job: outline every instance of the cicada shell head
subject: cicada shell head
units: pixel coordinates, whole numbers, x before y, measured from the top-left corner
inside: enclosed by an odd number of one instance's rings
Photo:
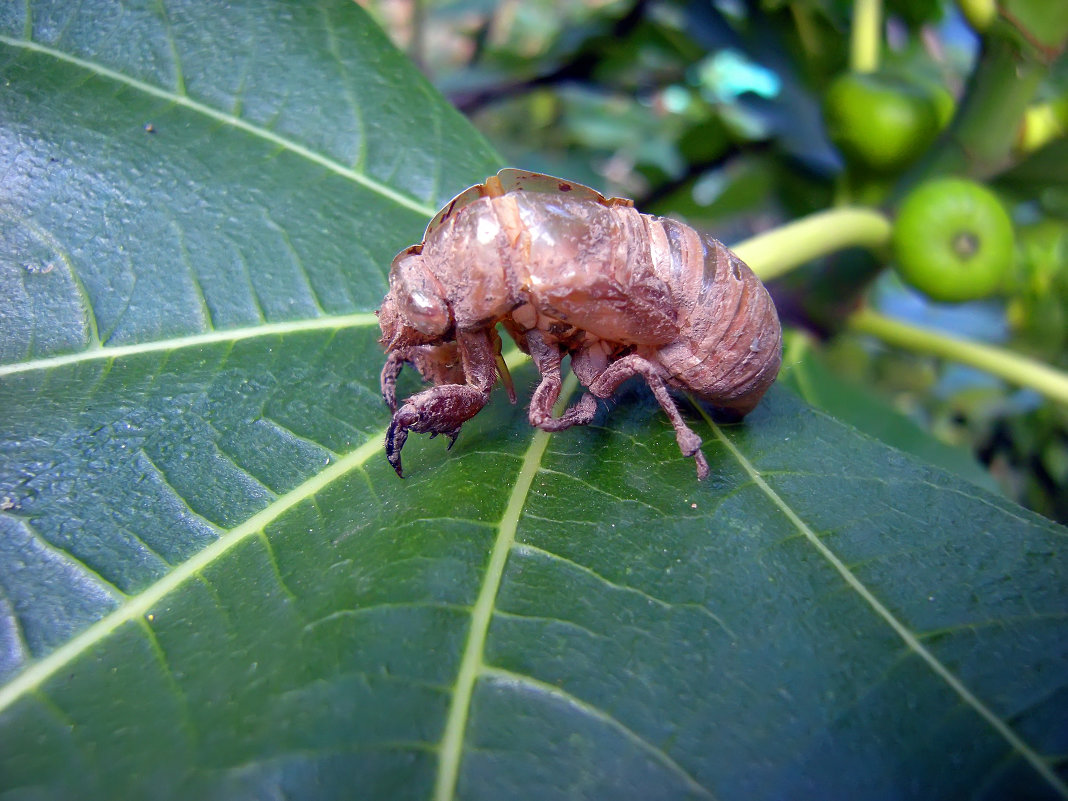
[[[392,341],[397,342],[402,340],[408,344],[419,342],[432,342],[444,335],[452,326],[452,316],[440,284],[423,263],[422,245],[415,245],[400,252],[394,259],[389,276],[390,290],[379,313],[379,321],[385,337],[387,324],[392,330]]]

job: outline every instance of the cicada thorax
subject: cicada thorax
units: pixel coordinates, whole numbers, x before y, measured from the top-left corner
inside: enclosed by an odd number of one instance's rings
[[[653,268],[647,228],[642,216],[630,206],[601,200],[513,190],[505,194],[473,201],[435,226],[422,248],[422,256],[445,290],[458,328],[480,327],[505,317],[518,307],[531,306],[540,327],[569,326],[599,338],[630,345],[658,345],[673,341],[679,333],[672,292]]]
[[[437,280],[458,329],[471,330],[492,325],[522,303],[523,275],[516,267],[517,262],[506,230],[495,211],[491,198],[483,198],[463,207],[428,232],[420,254],[425,268]]]
[[[497,203],[513,203],[522,226],[519,251],[526,268],[531,300],[541,313],[564,322],[601,339],[626,345],[658,346],[674,340],[678,334],[677,318],[670,287],[654,272],[647,231],[641,214],[628,205],[607,205],[600,201],[521,193],[497,199]]]
[[[636,347],[665,368],[673,385],[722,406],[748,412],[777,373],[781,356],[781,333],[773,301],[752,271],[721,243],[677,221],[640,214],[627,200],[609,199],[576,184],[564,192],[555,179],[516,172],[506,183],[478,185],[457,196],[431,223],[418,254],[447,302],[456,329],[473,331],[502,321],[522,348],[526,331],[536,328],[569,350],[577,332],[624,349]]]
[[[678,339],[660,349],[657,360],[668,370],[675,387],[694,393],[717,405],[747,413],[757,402],[777,373],[781,360],[781,330],[773,301],[761,281],[733,252],[716,239],[700,235],[690,227],[670,219],[658,218],[649,226],[654,230],[662,228],[665,236],[654,235],[654,240],[668,243],[669,257],[660,256],[657,261],[666,266],[679,310],[680,329]]]

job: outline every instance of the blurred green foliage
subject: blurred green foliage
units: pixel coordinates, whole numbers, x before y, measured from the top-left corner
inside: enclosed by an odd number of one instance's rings
[[[707,2],[492,0],[365,0],[364,4],[441,89],[487,135],[510,164],[567,177],[634,200],[643,211],[677,217],[730,243],[806,214],[845,202],[874,205],[892,213],[903,194],[920,178],[940,171],[982,178],[1012,211],[1017,230],[1016,261],[1008,284],[992,299],[952,307],[935,303],[906,288],[887,270],[889,254],[848,251],[828,256],[776,282],[773,290],[785,321],[818,337],[806,351],[809,387],[824,375],[859,388],[866,400],[850,397],[858,422],[877,413],[906,415],[942,442],[974,454],[1010,496],[1048,516],[1068,521],[1068,408],[969,368],[895,350],[843,330],[843,317],[862,302],[906,320],[991,343],[1068,368],[1068,106],[1068,67],[1063,56],[1068,4],[1012,0],[1012,16],[984,17],[964,2],[970,19],[988,19],[982,32],[973,31],[956,5],[938,0],[896,0],[884,3],[879,72],[940,97],[940,125],[955,116],[933,146],[928,133],[911,166],[898,166],[891,175],[872,175],[845,160],[829,136],[822,111],[828,90],[849,68],[853,3],[842,0],[718,0]],[[809,393],[810,402],[831,406],[824,398],[849,395],[825,389]],[[868,431],[901,446],[892,431]]]

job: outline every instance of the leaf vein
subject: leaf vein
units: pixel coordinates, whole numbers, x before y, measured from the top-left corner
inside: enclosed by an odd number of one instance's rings
[[[159,665],[172,692],[178,699],[181,719],[185,729],[187,740],[190,745],[194,744],[198,738],[196,728],[193,722],[187,695],[181,686],[171,667],[165,651],[159,641],[155,631],[146,617],[142,616],[138,621],[148,641],[149,646]]]
[[[289,587],[283,578],[280,565],[277,558],[277,555],[266,531],[261,529],[258,535],[258,537],[266,551],[266,555],[279,586],[283,593],[293,605],[295,609],[299,609],[299,601],[297,596]]]
[[[187,97],[182,63],[170,18],[166,9],[165,0],[157,0],[159,9],[166,31],[166,38],[169,50],[172,56],[175,75],[175,93],[181,97]]]
[[[915,635],[921,640],[928,640],[947,635],[966,632],[976,633],[984,629],[991,629],[1001,627],[1010,627],[1043,621],[1061,621],[1068,620],[1068,612],[1062,611],[1034,613],[1025,616],[1021,615],[985,620],[969,621],[919,632]]]
[[[309,297],[316,310],[323,316],[327,314],[320,297],[313,284],[303,260],[285,228],[274,219],[266,209],[262,209],[261,212],[268,227],[276,233],[281,241],[283,250],[288,254],[296,272],[305,286]]]
[[[195,294],[199,303],[204,322],[209,329],[215,328],[214,322],[209,303],[202,286],[199,275],[189,254],[185,231],[176,219],[171,218],[171,226],[174,231],[178,244],[179,260],[185,265]]]
[[[198,578],[203,570],[299,504],[359,467],[382,448],[380,444],[385,435],[384,430],[336,462],[325,468],[244,521],[135,596],[127,596],[122,604],[42,659],[38,660],[0,688],[0,712],[35,690],[51,677],[105,639],[126,623],[144,615],[164,598],[192,578]]]
[[[523,686],[561,701],[617,731],[683,780],[691,791],[708,798],[715,798],[714,794],[692,776],[677,762],[661,748],[653,744],[605,710],[577,697],[557,686],[539,680],[530,676],[495,667],[484,666],[480,674],[499,685],[513,688]]]
[[[533,435],[524,457],[511,494],[507,502],[490,555],[483,581],[471,613],[471,622],[464,648],[442,736],[439,762],[433,794],[434,801],[451,801],[455,796],[463,747],[474,687],[481,669],[487,635],[508,556],[513,547],[520,517],[549,442],[549,433],[537,429]],[[556,409],[562,409],[579,383],[572,373],[564,383]]]
[[[198,522],[212,531],[218,536],[222,530],[220,526],[197,512],[191,507],[189,503],[177,488],[173,486],[164,470],[158,466],[144,448],[140,448],[138,453],[155,473],[160,482],[173,496],[177,500],[190,516],[194,517]],[[148,550],[165,564],[172,566],[170,562],[151,549],[133,532],[129,532]]]
[[[323,6],[321,13],[328,51],[338,67],[338,74],[352,119],[355,130],[359,138],[358,152],[352,162],[353,169],[359,169],[365,164],[366,156],[366,126],[360,111],[359,104],[352,90],[351,82],[346,79],[346,74],[336,33],[335,26],[329,18],[327,9]]]
[[[640,589],[613,581],[589,567],[563,556],[528,543],[517,543],[514,547],[515,551],[545,558],[574,568],[594,578],[607,586],[624,592],[637,594],[646,600],[658,606],[669,609],[673,604],[654,596]]]
[[[123,346],[101,346],[74,353],[0,365],[0,376],[39,370],[49,370],[66,365],[95,360],[116,359],[148,353],[158,353],[222,343],[234,343],[241,340],[323,330],[335,332],[340,329],[378,326],[377,319],[373,313],[355,313],[346,315],[341,315],[267,324],[257,326],[219,330]]]
[[[574,621],[542,615],[528,615],[497,609],[494,613],[495,617],[523,622],[540,623],[555,625],[561,625],[567,628],[572,628],[585,633],[596,639],[605,640],[614,639],[607,635],[597,632],[581,624]]]
[[[319,442],[297,433],[268,414],[264,410],[261,414],[258,419],[268,426],[276,430],[281,438],[303,443],[320,451],[326,456],[329,461],[333,461],[338,458],[338,454],[330,448]]]
[[[372,604],[365,606],[338,610],[308,623],[303,628],[303,632],[309,632],[320,626],[325,625],[340,619],[355,617],[396,609],[409,609],[413,610],[426,609],[440,610],[465,614],[470,613],[472,608],[466,605],[432,601],[413,601],[411,602],[387,602]]]
[[[202,103],[191,98],[131,77],[97,63],[69,54],[31,40],[21,40],[0,34],[0,43],[54,58],[81,68],[92,74],[121,83],[148,95],[159,98],[223,124],[269,142],[284,151],[288,151],[358,184],[402,207],[429,219],[436,212],[435,208],[412,198],[372,178],[273,131]]]
[[[632,504],[646,508],[660,517],[668,516],[665,511],[657,508],[651,504],[636,499],[626,498],[615,495],[601,487],[596,486],[585,480],[572,475],[551,468],[541,467],[540,472],[547,474],[561,476],[582,485],[586,489],[603,495],[620,504]]]
[[[827,560],[846,583],[903,641],[908,649],[917,656],[958,695],[962,703],[968,706],[990,725],[1059,795],[1068,799],[1068,786],[1052,769],[1049,764],[1004,721],[999,717],[933,654],[872,592],[815,533],[765,480],[756,468],[703,409],[702,414],[718,440],[729,450],[741,467],[758,485],[767,497],[804,536],[822,557]]]
[[[17,664],[23,664],[31,658],[32,653],[26,638],[24,629],[17,613],[16,606],[8,595],[5,586],[0,582],[0,617],[10,621],[10,633],[14,641],[7,646],[9,650],[15,652],[10,654],[10,658]]]
[[[65,548],[52,542],[39,531],[28,519],[16,516],[17,522],[30,537],[44,550],[48,552],[84,573],[86,578],[93,581],[99,585],[98,589],[107,594],[112,601],[118,603],[127,596],[119,587],[95,569]],[[168,563],[145,546],[148,551],[159,560],[164,566]]]

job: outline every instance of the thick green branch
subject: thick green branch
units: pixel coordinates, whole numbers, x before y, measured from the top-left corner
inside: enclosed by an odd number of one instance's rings
[[[1006,166],[1023,116],[1048,68],[1038,60],[1021,55],[1014,43],[1005,39],[991,38],[985,41],[979,64],[973,74],[969,89],[938,166],[948,171],[964,170],[978,177],[985,177]]]
[[[1068,404],[1068,375],[1043,363],[998,347],[963,340],[932,330],[894,320],[869,309],[864,309],[852,315],[847,321],[850,329],[875,336],[889,344],[921,353],[930,354],[978,368],[1002,378],[1011,383],[1033,389],[1059,402]]]
[[[943,139],[940,147],[926,163],[924,175],[943,173],[965,174],[979,178],[989,177],[1011,165],[1018,134],[1028,106],[1068,42],[1068,5],[1061,0],[1001,0],[996,5],[997,14],[991,20],[988,10],[975,10],[983,29],[983,43],[979,61],[971,75],[966,93],[948,136]]]
[[[854,72],[873,72],[878,69],[880,56],[882,15],[882,0],[855,0],[853,8],[853,16],[850,45],[850,69]]]
[[[880,248],[889,243],[892,225],[885,215],[873,209],[840,207],[814,214],[743,241],[732,248],[742,260],[748,264],[761,279],[766,281],[778,277],[811,260],[850,247]]]

